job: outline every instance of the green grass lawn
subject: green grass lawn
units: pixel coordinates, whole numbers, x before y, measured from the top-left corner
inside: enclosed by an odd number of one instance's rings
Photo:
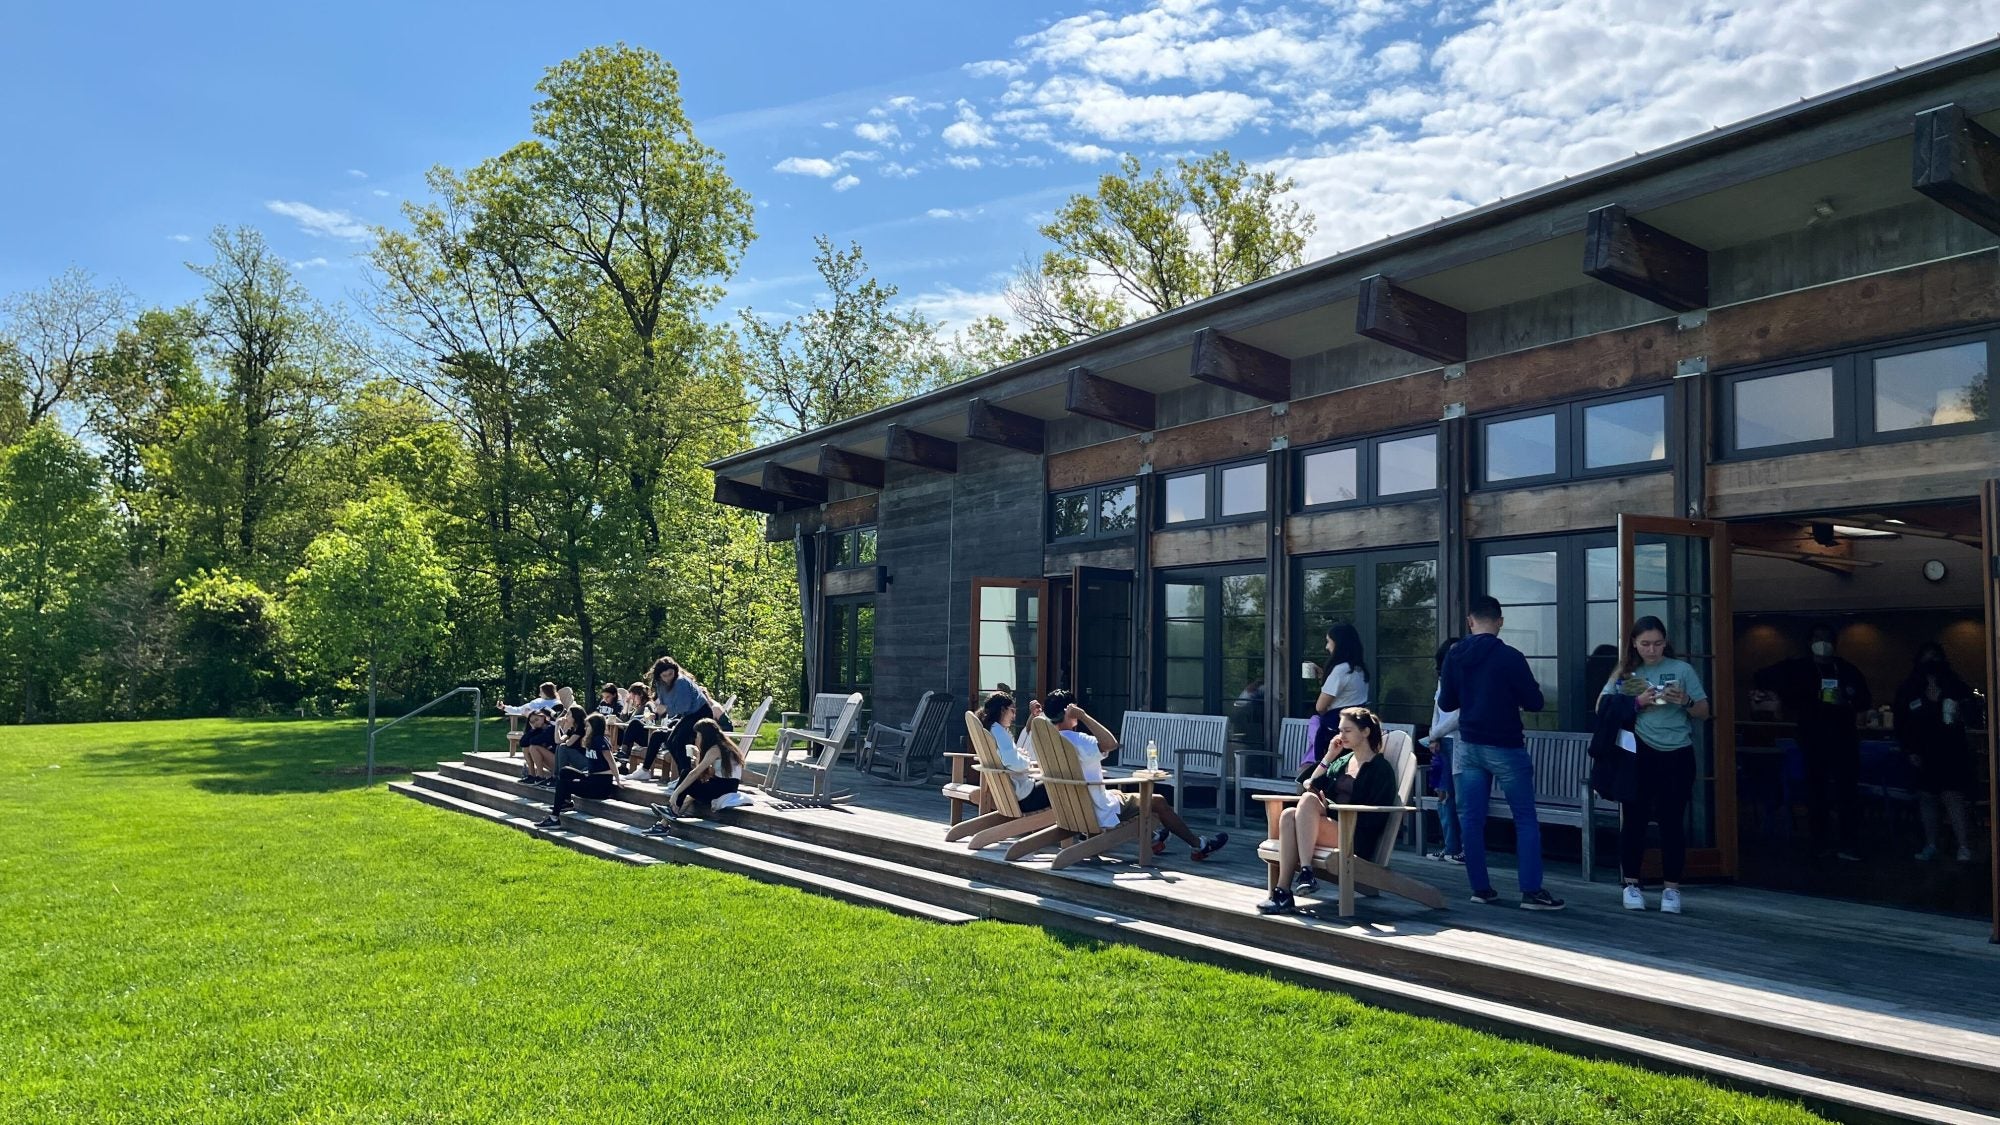
[[[0,729],[0,1122],[184,1122],[1037,1121],[1789,1122],[1817,1120],[1798,1108],[1524,1046],[1301,988],[1053,932],[994,923],[942,928],[697,868],[616,866],[360,785],[361,727],[349,721],[210,721]],[[467,738],[466,720],[419,721],[383,737],[381,760],[411,764],[456,754]]]

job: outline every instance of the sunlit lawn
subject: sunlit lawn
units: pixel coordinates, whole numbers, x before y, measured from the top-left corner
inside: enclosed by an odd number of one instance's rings
[[[212,721],[0,729],[0,1122],[232,1121],[1100,1121],[1775,1122],[1815,1120],[1791,1107],[1374,1010],[1341,997],[1037,929],[992,923],[944,928],[690,867],[631,868],[593,860],[510,831],[360,786],[361,728],[350,721]],[[381,761],[411,764],[456,754],[469,739],[466,720],[420,721],[383,737]]]

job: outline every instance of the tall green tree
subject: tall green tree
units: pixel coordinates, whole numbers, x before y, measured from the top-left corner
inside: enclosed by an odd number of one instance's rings
[[[11,384],[23,399],[25,426],[33,426],[61,408],[79,406],[92,390],[93,359],[110,345],[131,316],[131,297],[120,287],[102,285],[81,268],[71,268],[52,280],[45,288],[11,295],[0,301],[0,383]]]
[[[305,551],[304,564],[288,578],[287,614],[300,652],[319,674],[344,682],[361,673],[367,678],[369,731],[375,727],[377,674],[397,670],[443,646],[447,626],[446,610],[455,586],[418,508],[396,485],[378,481],[361,497],[348,503],[336,517],[333,528],[314,539]]]
[[[880,282],[868,272],[861,247],[856,243],[841,251],[824,235],[816,237],[815,267],[827,289],[815,308],[787,320],[768,320],[747,309],[741,314],[738,332],[747,385],[756,393],[755,423],[770,436],[802,434],[926,390],[939,378],[943,358],[935,327],[921,316],[894,308],[897,286]]]
[[[1145,171],[1136,157],[1125,156],[1117,172],[1102,176],[1095,194],[1073,196],[1039,232],[1054,244],[1035,262],[1024,266],[1008,289],[1009,303],[1033,352],[1057,347],[1126,323],[1200,300],[1300,265],[1315,219],[1287,197],[1294,181],[1251,169],[1222,150],[1203,158],[1177,158],[1172,169]]]
[[[199,326],[193,309],[146,310],[95,357],[89,379],[92,390],[87,407],[87,428],[100,445],[117,510],[125,522],[128,555],[133,562],[165,554],[165,529],[159,525],[161,510],[155,492],[169,482],[154,480],[147,469],[149,456],[157,468],[176,410],[213,401],[212,391],[201,377],[196,348]]]
[[[112,575],[117,552],[115,525],[97,461],[77,440],[65,435],[46,417],[13,446],[0,451],[0,650],[13,674],[22,720],[35,723],[48,712],[54,679],[73,666],[90,645],[90,613],[98,592]]]

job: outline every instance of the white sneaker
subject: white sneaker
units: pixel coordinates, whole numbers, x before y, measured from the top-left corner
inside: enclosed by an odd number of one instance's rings
[[[1681,914],[1681,897],[1680,892],[1677,888],[1669,887],[1663,890],[1660,907],[1663,913]]]
[[[655,779],[654,774],[649,769],[641,768],[632,773],[629,779],[636,782],[653,782]]]
[[[1972,850],[1967,846],[1960,846],[1956,853],[1956,861],[1962,863],[1967,863],[1972,862],[1973,857]]]
[[[1642,911],[1646,909],[1646,902],[1641,888],[1634,884],[1624,884],[1622,892],[1622,904],[1625,910]]]

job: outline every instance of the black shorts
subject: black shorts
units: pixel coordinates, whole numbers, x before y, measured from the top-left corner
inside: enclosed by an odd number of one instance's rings
[[[1024,814],[1037,812],[1049,809],[1052,805],[1045,785],[1041,783],[1036,783],[1028,795],[1019,799],[1019,807]]]
[[[683,795],[700,804],[707,805],[725,794],[737,792],[740,786],[740,779],[731,778],[708,777],[691,783],[685,791]]]

